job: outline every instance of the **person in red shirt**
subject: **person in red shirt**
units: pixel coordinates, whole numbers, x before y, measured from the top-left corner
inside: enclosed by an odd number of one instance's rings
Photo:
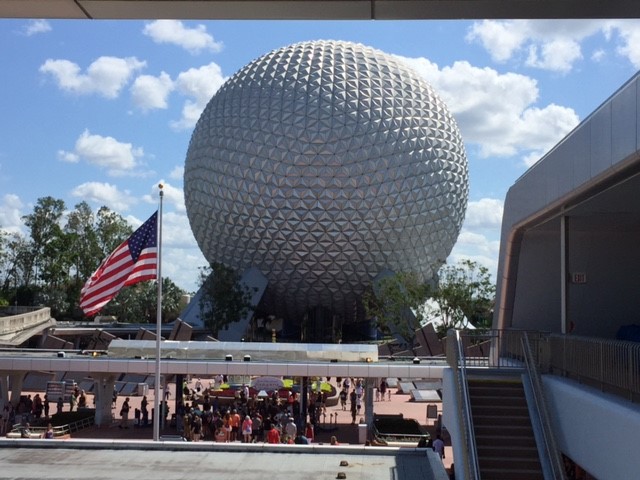
[[[309,422],[307,422],[304,435],[308,439],[310,443],[312,443],[314,439],[314,430],[313,425]]]
[[[268,443],[273,444],[279,444],[280,442],[280,432],[276,429],[274,425],[272,425],[270,430],[267,433],[267,439]]]

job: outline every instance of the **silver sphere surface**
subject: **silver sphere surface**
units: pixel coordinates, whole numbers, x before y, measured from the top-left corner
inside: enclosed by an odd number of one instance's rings
[[[211,99],[195,127],[186,156],[184,187],[187,212],[193,233],[206,259],[242,271],[255,265],[268,279],[273,313],[299,323],[309,308],[324,307],[345,321],[354,320],[358,300],[374,277],[384,270],[416,272],[423,281],[431,279],[452,250],[463,222],[468,198],[468,169],[464,146],[457,125],[446,106],[424,79],[397,58],[364,45],[338,41],[310,41],[279,48],[251,62],[230,78]]]

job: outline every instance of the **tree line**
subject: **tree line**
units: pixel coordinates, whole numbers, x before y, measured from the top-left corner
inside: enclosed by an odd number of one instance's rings
[[[22,217],[27,233],[9,233],[0,229],[0,306],[14,305],[23,306],[49,306],[52,310],[52,316],[58,320],[82,320],[84,316],[78,305],[82,286],[107,256],[133,233],[134,229],[121,215],[104,206],[95,213],[85,201],[76,204],[73,210],[68,211],[64,201],[49,196],[38,199],[31,213]],[[102,309],[100,315],[114,315],[121,321],[138,323],[155,322],[157,306],[157,285],[153,282],[142,282],[131,287],[123,288],[117,296]],[[163,321],[173,321],[179,314],[181,296],[186,293],[167,278],[163,278]]]

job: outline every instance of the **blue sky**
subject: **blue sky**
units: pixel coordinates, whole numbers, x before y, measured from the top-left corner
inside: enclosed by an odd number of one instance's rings
[[[183,165],[192,130],[205,104],[226,79],[250,61],[270,51],[298,41],[325,39],[355,41],[404,58],[431,84],[448,105],[459,125],[466,146],[470,172],[470,200],[465,223],[449,262],[470,257],[496,272],[503,201],[508,188],[538,159],[637,72],[640,65],[640,21],[362,21],[358,22],[224,21],[100,21],[0,20],[0,227],[10,232],[25,231],[20,216],[31,213],[36,199],[48,195],[65,200],[69,209],[84,199],[96,210],[105,204],[137,226],[157,208],[157,184],[165,183],[162,273],[190,292],[197,288],[198,268],[206,263],[193,238],[185,212],[182,185]]]

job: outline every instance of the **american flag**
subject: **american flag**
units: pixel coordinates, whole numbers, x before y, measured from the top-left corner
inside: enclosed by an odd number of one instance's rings
[[[122,287],[148,280],[155,280],[157,275],[157,220],[158,212],[156,211],[151,217],[105,259],[84,285],[81,291],[80,306],[86,315],[92,315],[96,313],[114,297],[116,296]]]

